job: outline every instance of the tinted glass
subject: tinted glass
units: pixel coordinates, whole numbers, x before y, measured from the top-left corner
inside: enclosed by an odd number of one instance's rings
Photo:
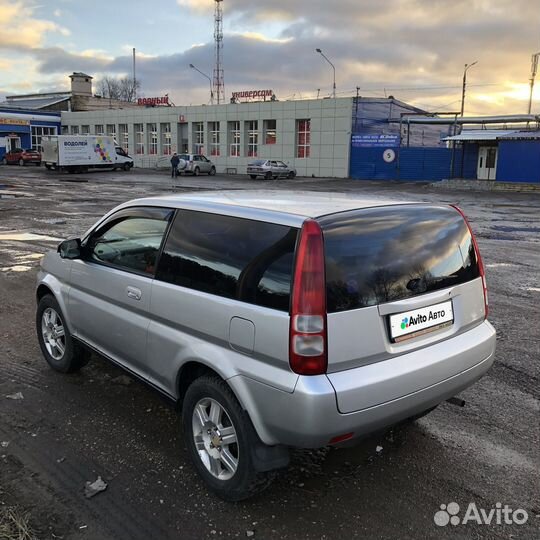
[[[471,236],[466,223],[455,209],[448,207],[432,207],[425,205],[403,205],[335,214],[320,220],[323,229],[326,259],[327,300],[329,312],[348,310],[406,298],[466,282],[480,276]]]
[[[126,215],[123,211],[121,216],[108,222],[89,238],[85,248],[89,259],[98,262],[113,265],[122,269],[146,274],[154,275],[158,256],[161,245],[172,211],[156,209],[147,212],[141,211],[132,215]]]
[[[225,297],[285,311],[289,310],[290,287],[297,230],[289,227],[244,219],[191,211],[180,211],[173,224],[160,260],[157,278],[171,283]]]

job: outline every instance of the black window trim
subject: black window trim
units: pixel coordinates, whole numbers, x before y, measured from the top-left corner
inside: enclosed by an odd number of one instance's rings
[[[100,221],[96,225],[82,240],[81,245],[83,254],[81,258],[84,263],[89,264],[93,264],[121,271],[128,274],[132,274],[154,280],[155,278],[165,243],[168,238],[171,227],[177,213],[179,209],[159,206],[134,206],[132,207],[122,208],[104,220]],[[168,222],[164,232],[156,258],[155,268],[153,274],[139,271],[122,266],[102,261],[98,261],[90,258],[87,252],[88,242],[93,235],[98,232],[107,225],[118,221],[120,217],[127,216],[136,218],[139,217],[148,217],[148,211],[169,211]],[[139,210],[139,215],[136,214]]]

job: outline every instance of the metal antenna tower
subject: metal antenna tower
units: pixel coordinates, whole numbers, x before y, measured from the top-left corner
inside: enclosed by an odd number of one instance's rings
[[[533,99],[533,94],[535,79],[537,72],[538,68],[538,64],[540,56],[540,52],[539,52],[532,55],[531,64],[530,92],[528,107],[528,114],[531,114],[532,103]]]
[[[222,65],[223,35],[223,21],[222,0],[215,0],[214,34],[215,44],[215,65],[213,75],[214,96],[218,103],[216,104],[225,103],[224,76],[224,71]]]

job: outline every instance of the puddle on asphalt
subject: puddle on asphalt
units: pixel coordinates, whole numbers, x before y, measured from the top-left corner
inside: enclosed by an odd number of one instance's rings
[[[61,241],[60,238],[53,237],[45,235],[30,233],[26,233],[11,232],[7,233],[0,233],[0,241],[31,241],[35,240],[48,241]]]
[[[42,253],[29,253],[31,254],[20,255],[16,256],[17,259],[22,261],[40,259],[44,256]]]
[[[15,266],[5,267],[1,269],[4,272],[12,271],[13,272],[24,272],[32,270],[32,266],[18,265],[13,265]]]

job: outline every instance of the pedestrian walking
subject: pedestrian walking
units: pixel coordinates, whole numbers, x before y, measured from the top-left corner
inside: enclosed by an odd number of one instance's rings
[[[175,179],[178,175],[178,167],[180,160],[176,152],[175,152],[170,160],[172,168],[171,173],[171,177]]]

